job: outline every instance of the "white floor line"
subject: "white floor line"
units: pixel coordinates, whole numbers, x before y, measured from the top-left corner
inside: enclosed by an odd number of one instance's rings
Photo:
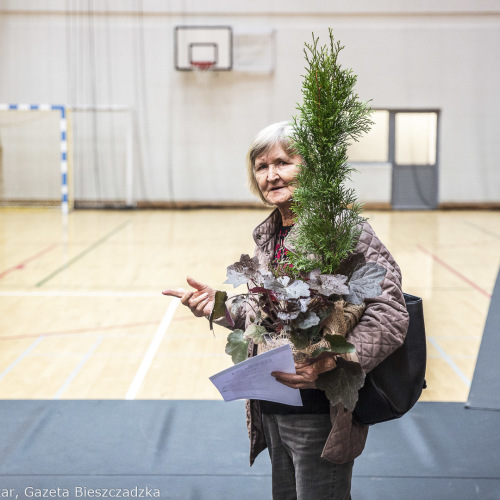
[[[44,336],[40,336],[13,362],[2,372],[0,374],[0,380],[1,380],[13,369],[27,356],[31,353],[30,352],[34,350],[38,345],[45,337]]]
[[[126,400],[134,400],[141,386],[159,347],[168,328],[176,310],[180,302],[180,299],[173,297],[169,306],[153,338],[137,372],[129,388],[125,397]]]
[[[161,291],[156,292],[142,291],[132,291],[128,292],[108,290],[98,291],[68,291],[64,290],[34,291],[29,290],[23,291],[0,291],[0,296],[9,297],[157,297],[157,298],[161,297]]]
[[[440,355],[449,365],[453,370],[465,384],[469,387],[471,386],[471,382],[454,362],[453,360],[446,352],[437,342],[433,337],[429,337],[428,339],[438,351]]]
[[[98,338],[98,339],[85,355],[78,365],[73,371],[67,378],[52,399],[60,399],[62,395],[67,389],[71,383],[87,362],[93,354],[95,350],[103,340],[102,336]]]

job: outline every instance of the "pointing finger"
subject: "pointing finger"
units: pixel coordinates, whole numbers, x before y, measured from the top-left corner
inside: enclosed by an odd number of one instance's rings
[[[185,293],[186,292],[182,290],[178,290],[166,289],[167,290],[163,290],[162,293],[164,295],[176,297],[181,298]]]

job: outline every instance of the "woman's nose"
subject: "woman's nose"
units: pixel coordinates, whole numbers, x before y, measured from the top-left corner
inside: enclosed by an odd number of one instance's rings
[[[275,180],[278,178],[279,178],[278,172],[276,166],[272,164],[271,163],[268,167],[268,176],[267,176],[269,181]]]

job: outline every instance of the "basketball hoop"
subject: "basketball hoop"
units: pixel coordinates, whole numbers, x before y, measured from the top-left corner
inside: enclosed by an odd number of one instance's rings
[[[215,62],[211,61],[191,61],[191,66],[196,76],[197,81],[205,83],[209,79],[213,69],[215,66]]]
[[[191,65],[194,70],[197,71],[206,71],[210,70],[214,67],[215,63],[212,61],[191,61]]]

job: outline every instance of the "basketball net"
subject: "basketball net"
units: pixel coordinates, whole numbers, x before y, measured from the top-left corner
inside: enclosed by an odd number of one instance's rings
[[[207,82],[210,78],[210,74],[211,74],[216,63],[208,61],[192,61],[191,66],[195,74],[197,81],[202,82]]]

